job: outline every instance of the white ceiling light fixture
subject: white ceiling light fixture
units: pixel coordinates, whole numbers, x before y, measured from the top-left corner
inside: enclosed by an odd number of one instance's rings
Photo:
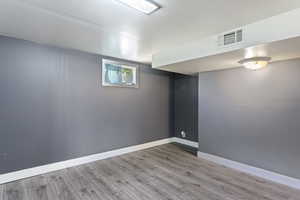
[[[161,6],[160,6],[156,3],[151,0],[116,0],[122,3],[139,11],[144,13],[145,14],[149,15],[161,8]]]
[[[252,70],[258,70],[266,67],[271,59],[271,57],[252,57],[254,58],[250,58],[244,59],[238,62],[241,64],[246,68]]]

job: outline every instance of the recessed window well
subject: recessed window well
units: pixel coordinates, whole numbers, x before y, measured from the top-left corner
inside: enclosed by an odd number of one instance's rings
[[[122,3],[139,11],[149,15],[161,8],[159,5],[151,0],[116,0]]]
[[[102,61],[102,85],[105,86],[122,87],[137,88],[139,87],[138,82],[138,66],[134,64],[128,64],[116,61],[104,59]]]

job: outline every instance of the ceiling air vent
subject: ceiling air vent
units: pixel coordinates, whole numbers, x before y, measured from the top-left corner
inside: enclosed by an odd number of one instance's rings
[[[233,44],[240,42],[244,41],[243,40],[243,30],[239,29],[241,30],[234,31],[229,33],[227,33],[218,37],[218,46],[225,46]]]

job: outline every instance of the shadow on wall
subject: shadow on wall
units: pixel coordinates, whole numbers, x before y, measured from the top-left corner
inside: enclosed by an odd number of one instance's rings
[[[175,137],[186,139],[192,141],[198,142],[198,76],[191,76],[175,74],[174,77],[174,113]]]

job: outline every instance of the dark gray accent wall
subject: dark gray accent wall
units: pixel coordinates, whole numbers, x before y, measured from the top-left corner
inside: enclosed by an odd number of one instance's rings
[[[119,148],[153,141],[169,137],[173,133],[172,110],[172,74],[154,70],[147,66],[140,66],[140,89],[101,87],[101,56],[77,51],[63,49],[41,45],[30,42],[0,36],[0,168],[0,174],[46,164],[75,158]]]
[[[300,173],[299,169],[300,163],[300,94],[299,90],[300,82],[300,59],[270,64],[268,68],[257,71],[249,71],[243,68],[203,73],[199,74],[199,135],[200,151],[220,156],[229,159],[276,172],[296,178],[300,178]]]
[[[198,107],[198,76],[190,76],[182,75],[176,74],[178,75],[174,75],[174,113],[175,137],[182,138],[181,131],[185,131],[187,135],[185,139],[193,141],[198,142],[198,111],[197,113]]]

